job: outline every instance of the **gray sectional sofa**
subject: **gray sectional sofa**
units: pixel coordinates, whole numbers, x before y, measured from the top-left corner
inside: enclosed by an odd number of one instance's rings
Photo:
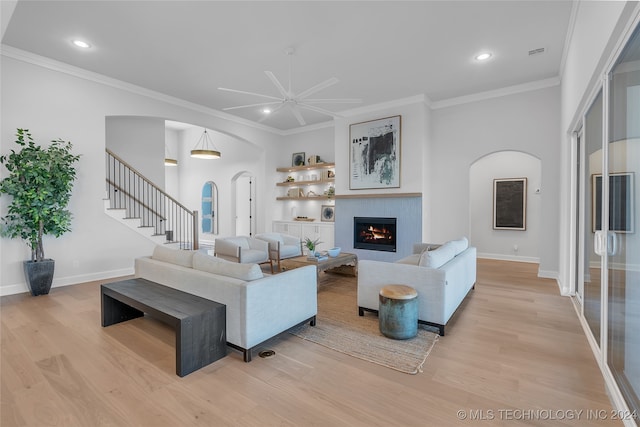
[[[227,344],[242,351],[246,362],[250,361],[252,348],[298,324],[308,321],[314,326],[317,313],[317,275],[314,265],[287,271],[276,275],[264,275],[259,265],[234,263],[196,251],[175,250],[158,245],[151,256],[135,259],[135,276],[221,303],[226,305]]]

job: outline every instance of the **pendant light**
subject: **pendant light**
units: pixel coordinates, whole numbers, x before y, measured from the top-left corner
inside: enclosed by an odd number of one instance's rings
[[[165,153],[164,164],[165,166],[174,167],[178,165],[178,163],[177,159],[173,158],[168,147],[165,142]]]
[[[206,159],[217,159],[221,157],[221,153],[217,150],[211,138],[206,129],[204,131],[197,143],[191,151],[191,157],[195,158]]]

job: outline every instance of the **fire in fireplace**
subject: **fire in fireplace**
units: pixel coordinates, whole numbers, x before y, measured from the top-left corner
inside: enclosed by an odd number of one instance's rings
[[[353,247],[356,249],[362,249],[393,252],[396,252],[396,218],[364,217],[354,217],[354,236]]]

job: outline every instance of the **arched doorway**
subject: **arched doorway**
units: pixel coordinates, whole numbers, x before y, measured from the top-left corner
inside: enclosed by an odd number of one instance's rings
[[[469,222],[470,238],[474,243],[483,257],[488,258],[523,261],[528,262],[539,262],[539,239],[542,210],[542,191],[541,187],[542,175],[542,165],[540,159],[530,154],[517,151],[507,150],[489,154],[478,159],[470,166],[469,179],[469,197],[470,205]],[[494,180],[512,179],[526,178],[526,226],[524,230],[494,229]]]
[[[246,170],[235,175],[232,180],[232,192],[234,200],[232,202],[232,216],[235,220],[235,235],[239,235],[252,236],[256,234],[256,189],[255,176]]]
[[[201,222],[202,228],[202,233],[218,234],[218,189],[216,184],[212,181],[208,181],[203,185],[201,197],[201,207],[202,217]]]

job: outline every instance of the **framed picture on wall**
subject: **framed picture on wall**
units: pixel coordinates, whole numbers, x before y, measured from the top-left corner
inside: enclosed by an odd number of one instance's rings
[[[634,233],[634,173],[611,173],[609,176],[609,230],[620,233]],[[594,174],[592,177],[592,232],[602,230],[602,174]]]
[[[321,221],[328,222],[334,222],[335,220],[335,207],[332,205],[322,205],[321,212]]]
[[[350,189],[400,188],[400,169],[401,115],[389,117],[350,125]]]
[[[506,179],[494,179],[493,184],[493,229],[500,230],[518,230],[522,231],[526,230],[526,202],[527,178],[510,178]]]
[[[305,164],[305,152],[301,152],[297,153],[293,153],[292,158],[292,167],[300,166],[304,166]]]

